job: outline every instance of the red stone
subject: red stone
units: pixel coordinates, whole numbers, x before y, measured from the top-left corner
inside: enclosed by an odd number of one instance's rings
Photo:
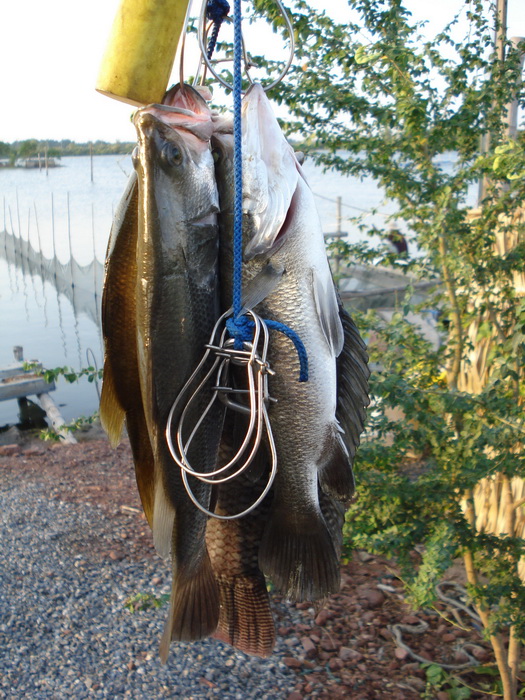
[[[0,446],[0,456],[13,456],[19,454],[20,450],[20,446],[16,444],[9,444]]]
[[[355,662],[361,661],[363,659],[363,655],[359,652],[351,648],[347,647],[341,647],[339,651],[339,657],[342,661],[346,662],[350,661]]]
[[[313,658],[317,653],[317,648],[313,641],[307,636],[302,638],[300,640],[307,658]]]

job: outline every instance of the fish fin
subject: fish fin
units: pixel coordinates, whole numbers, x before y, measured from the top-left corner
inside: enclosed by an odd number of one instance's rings
[[[343,329],[339,313],[339,307],[333,280],[329,269],[322,273],[315,268],[311,268],[311,283],[315,306],[320,325],[327,343],[335,358],[341,353],[344,343],[344,338]]]
[[[306,513],[298,518],[285,507],[274,507],[263,535],[259,551],[259,565],[264,574],[270,578],[278,591],[294,602],[318,600],[338,591],[340,587],[339,559],[329,531],[319,509]]]
[[[318,488],[319,501],[321,510],[331,536],[338,556],[341,556],[343,544],[343,527],[345,520],[346,507],[341,501],[328,495],[320,488]]]
[[[153,527],[152,528],[154,545],[158,554],[165,559],[170,555],[171,543],[175,517],[175,511],[167,496],[161,479],[157,478],[155,483],[154,492]]]
[[[204,638],[214,633],[217,627],[219,618],[219,595],[218,586],[212,571],[210,560],[207,551],[196,572],[193,568],[190,575],[174,570],[169,613],[164,629],[160,644],[159,652],[162,663],[166,663],[171,641],[193,641]]]
[[[342,438],[350,456],[350,461],[353,462],[356,450],[360,442],[360,436],[363,430],[366,417],[366,408],[370,403],[368,382],[370,374],[366,346],[361,338],[353,320],[342,304],[338,307],[344,334],[344,342],[343,349],[336,362],[337,372],[337,400],[336,417],[343,429]]]
[[[248,654],[264,657],[271,655],[275,644],[275,627],[270,607],[264,575],[258,576],[242,576],[236,577],[232,580],[225,577],[218,577],[220,601],[220,613],[218,626],[213,638],[221,640]]]
[[[155,496],[155,466],[153,453],[143,410],[135,410],[126,412],[126,427],[132,450],[135,468],[136,481],[144,512],[151,528],[153,529]]]
[[[101,424],[107,435],[112,447],[116,447],[121,441],[124,423],[125,413],[118,399],[112,368],[107,360],[104,365],[104,378],[102,384],[100,403],[100,418]]]
[[[266,252],[272,248],[286,218],[296,189],[299,176],[298,165],[292,148],[286,140],[272,109],[270,102],[261,86],[255,83],[244,97],[242,110],[243,118],[243,210],[253,216],[257,231],[244,250],[246,260]]]
[[[285,272],[284,267],[280,266],[276,266],[269,262],[261,269],[257,275],[244,285],[242,299],[243,311],[252,310],[260,303],[266,299],[270,294],[274,292],[280,283]]]
[[[343,440],[341,432],[337,424],[333,424],[329,427],[322,452],[323,456],[327,456],[324,463],[319,466],[318,473],[319,482],[323,491],[329,495],[344,501],[350,499],[354,493],[355,489],[355,483],[349,453]]]

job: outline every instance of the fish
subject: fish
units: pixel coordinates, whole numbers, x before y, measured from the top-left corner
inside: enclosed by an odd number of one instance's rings
[[[155,463],[144,412],[139,378],[136,339],[136,306],[137,262],[136,255],[138,231],[138,186],[136,173],[132,172],[124,193],[117,208],[111,230],[106,254],[102,301],[102,328],[104,343],[104,368],[100,404],[100,419],[113,447],[118,445],[122,436],[125,421],[133,455],[137,484],[143,507],[149,526],[153,526]]]
[[[212,129],[211,112],[202,97],[188,85],[173,87],[162,105],[150,105],[138,110],[133,119],[139,139],[134,163],[138,185],[138,203],[136,326],[137,364],[145,417],[155,464],[153,532],[156,547],[163,556],[171,550],[173,577],[170,607],[160,646],[161,661],[166,662],[171,640],[188,641],[204,638],[215,631],[219,617],[219,594],[205,541],[207,516],[192,503],[183,484],[180,471],[168,449],[165,432],[170,409],[201,358],[219,313],[218,260],[218,197],[210,145]],[[201,426],[206,439],[195,439],[188,452],[192,467],[201,473],[215,468],[222,429],[223,408],[215,404]],[[210,506],[211,486],[189,476],[190,486],[199,502],[206,508]],[[195,426],[208,401],[204,396],[189,409],[188,422]],[[182,405],[175,411],[173,425],[177,425],[182,410]]]
[[[368,397],[366,349],[353,323],[338,298],[327,258],[321,224],[312,194],[298,161],[282,133],[262,87],[256,84],[245,95],[242,106],[243,190],[243,287],[247,288],[270,267],[275,272],[267,274],[268,294],[254,309],[262,318],[284,324],[295,331],[303,342],[308,358],[308,381],[299,382],[299,359],[293,344],[284,334],[272,331],[268,359],[276,374],[269,379],[270,393],[274,401],[268,410],[278,457],[277,475],[272,490],[272,505],[259,547],[259,567],[281,593],[292,601],[313,601],[322,599],[340,589],[339,567],[343,504],[348,504],[355,490],[352,461],[363,427]],[[232,256],[232,237],[224,239],[221,231],[221,288],[232,288],[222,270],[230,264]]]
[[[258,551],[271,500],[267,497],[256,509],[242,518],[227,520],[210,518],[207,525],[206,538],[214,574],[219,585],[220,605],[220,617],[215,637],[246,653],[263,657],[270,656],[275,644],[275,630],[265,578],[258,564]],[[233,221],[233,139],[230,120],[220,117],[215,123],[215,130],[211,140],[220,205],[218,219],[220,234],[219,257],[221,311],[230,307],[232,286],[230,256]],[[269,463],[266,445],[261,445],[255,460],[246,472],[217,487],[214,513],[220,516],[232,516],[244,510],[257,500],[268,479]],[[242,414],[228,412],[221,440],[220,463],[225,464],[231,460],[245,435],[246,421]],[[243,372],[236,372],[233,366],[232,371],[238,384],[242,384]],[[221,134],[221,127],[227,130]],[[226,242],[226,254],[223,246]]]
[[[220,615],[217,629],[213,636],[248,654],[265,657],[272,653],[275,643],[276,635],[265,578],[258,565],[258,552],[265,521],[269,511],[271,499],[266,497],[257,508],[241,518],[228,520],[213,518],[209,519],[206,532],[206,539],[213,569],[219,587],[220,603]],[[214,510],[215,515],[230,517],[248,508],[254,503],[263,489],[267,479],[266,469],[262,468],[255,479],[253,473],[245,472],[233,479],[219,485]],[[239,442],[235,424],[240,416],[228,413],[220,447],[220,463],[225,464],[231,460],[238,448]],[[259,453],[264,465],[269,463],[263,447]]]

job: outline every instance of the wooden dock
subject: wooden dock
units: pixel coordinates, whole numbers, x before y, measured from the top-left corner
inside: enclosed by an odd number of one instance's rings
[[[46,382],[40,373],[43,366],[39,363],[33,363],[30,370],[25,369],[23,358],[23,348],[16,345],[13,349],[15,362],[4,368],[0,368],[0,401],[27,398],[25,397],[36,395],[52,426],[63,442],[73,444],[77,442],[72,433],[64,428],[65,422],[56,405],[49,394],[56,389],[55,382]]]

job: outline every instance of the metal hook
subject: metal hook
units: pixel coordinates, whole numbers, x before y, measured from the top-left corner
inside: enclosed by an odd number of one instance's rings
[[[213,330],[203,358],[175,400],[168,416],[165,434],[170,453],[180,469],[184,485],[191,500],[201,511],[212,517],[228,520],[242,517],[257,507],[271,488],[277,469],[277,455],[267,409],[270,399],[268,385],[268,375],[273,373],[266,359],[269,345],[269,332],[265,322],[252,311],[245,312],[252,318],[254,326],[252,342],[245,342],[240,350],[235,349],[233,341],[227,338],[226,319],[232,315],[230,309],[219,318]],[[232,459],[221,467],[209,472],[197,472],[191,465],[188,458],[189,448],[207,414],[216,400],[224,401],[223,394],[242,394],[248,397],[248,406],[228,399],[224,402],[229,408],[249,414],[249,424],[241,445]],[[272,464],[267,484],[255,502],[241,513],[235,515],[221,516],[214,514],[197,501],[189,485],[188,474],[208,484],[217,485],[235,479],[250,466],[260,446],[265,432],[270,450]],[[187,439],[183,439],[184,427],[189,409],[195,399],[205,388],[214,373],[216,373],[216,379],[211,398]],[[248,389],[238,390],[228,384],[231,365],[241,366],[246,368]],[[187,397],[198,376],[202,372],[212,352],[216,355],[211,367],[205,374],[192,394]],[[176,428],[176,445],[172,436],[173,419],[176,408],[187,399]],[[236,466],[248,450],[250,451],[240,466]],[[217,343],[221,324],[225,324]]]
[[[201,52],[201,57],[196,77],[200,72],[200,67],[203,62],[205,66],[220,84],[229,90],[233,90],[233,86],[221,77],[215,70],[212,64],[218,61],[211,61],[207,55],[206,42],[208,31],[206,27],[206,15],[207,1],[203,0],[200,18],[198,28],[198,39]],[[283,69],[277,78],[270,84],[263,87],[264,91],[268,91],[280,83],[284,78],[290,69],[295,53],[295,43],[293,27],[289,16],[281,1],[282,0],[275,0],[286,25],[290,41],[290,55]],[[245,72],[251,86],[254,82],[249,73],[250,68],[254,65],[249,58],[243,37],[242,43]],[[227,18],[226,21],[231,21],[231,18]]]

